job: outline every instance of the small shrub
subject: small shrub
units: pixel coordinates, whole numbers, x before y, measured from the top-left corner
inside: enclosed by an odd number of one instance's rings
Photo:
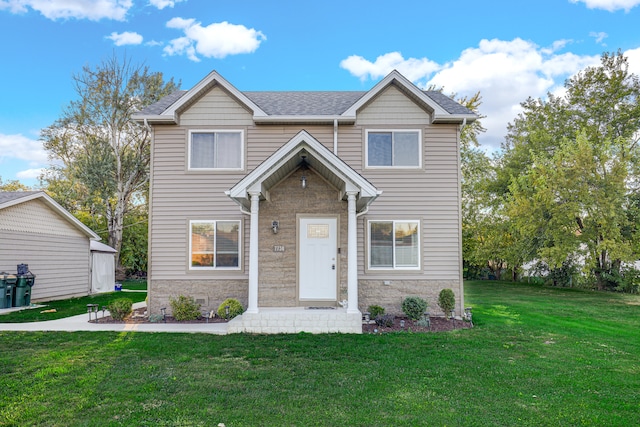
[[[186,321],[195,320],[200,317],[200,305],[195,302],[194,298],[181,295],[176,299],[170,297],[170,304],[174,318],[179,321]]]
[[[385,309],[382,307],[378,305],[372,305],[368,307],[368,312],[370,313],[370,317],[374,319],[380,316],[385,314]]]
[[[415,296],[405,298],[402,304],[402,309],[405,315],[412,320],[417,320],[421,318],[426,310],[428,305],[426,301],[422,298]]]
[[[241,304],[238,300],[233,298],[229,298],[224,301],[219,307],[217,311],[218,316],[222,318],[232,319],[237,316],[243,313],[244,310]],[[229,314],[227,317],[225,307],[229,305]]]
[[[413,323],[417,326],[424,327],[430,327],[430,320],[425,317],[423,317],[419,319]]]
[[[375,321],[378,326],[383,327],[392,327],[394,324],[394,320],[395,320],[394,316],[390,315],[380,315],[375,318]]]
[[[455,307],[455,297],[454,292],[450,289],[446,288],[441,290],[439,294],[438,303],[440,307],[444,312],[446,317]]]
[[[112,318],[115,320],[121,321],[131,314],[132,308],[133,303],[131,299],[127,298],[118,298],[110,303],[107,307],[110,313]]]

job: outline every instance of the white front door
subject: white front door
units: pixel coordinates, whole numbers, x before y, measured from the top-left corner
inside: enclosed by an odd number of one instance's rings
[[[304,301],[337,301],[337,218],[300,218],[299,225],[299,300]]]

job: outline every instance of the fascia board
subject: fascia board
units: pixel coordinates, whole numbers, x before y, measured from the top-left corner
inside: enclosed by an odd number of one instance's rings
[[[215,71],[213,71],[193,87],[183,96],[176,102],[169,107],[162,115],[168,115],[175,116],[181,107],[189,102],[195,97],[197,96],[211,84],[215,82],[225,89],[240,101],[253,112],[254,117],[260,117],[268,115],[247,97],[219,74]]]
[[[148,123],[155,124],[177,124],[177,120],[175,115],[135,115],[135,114],[131,116],[133,120],[140,123],[144,123],[145,119]]]
[[[455,115],[451,114],[447,114],[445,115],[434,115],[433,118],[432,123],[456,123],[460,124],[466,121],[467,124],[471,123],[477,120],[478,116],[474,114],[459,114]]]
[[[273,115],[269,116],[254,116],[253,119],[255,123],[268,124],[293,123],[327,124],[331,124],[336,120],[342,124],[353,124],[356,120],[356,116],[332,115]]]

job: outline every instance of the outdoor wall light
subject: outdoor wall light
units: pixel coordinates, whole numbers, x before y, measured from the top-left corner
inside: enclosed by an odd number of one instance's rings
[[[273,220],[271,229],[272,227],[273,234],[277,234],[279,229],[279,221],[274,221]]]
[[[300,180],[301,181],[301,185],[302,189],[305,189],[307,184],[307,180],[306,176],[303,175]]]

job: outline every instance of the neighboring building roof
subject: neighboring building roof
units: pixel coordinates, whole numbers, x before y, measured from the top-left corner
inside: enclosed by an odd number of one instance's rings
[[[54,211],[61,215],[64,218],[72,225],[88,236],[92,240],[100,240],[101,238],[95,233],[61,206],[43,191],[25,191],[21,192],[0,192],[0,210],[36,199],[40,199]]]
[[[94,240],[90,241],[90,251],[95,252],[99,252],[114,253],[118,252],[115,249],[107,245]]]
[[[253,112],[255,121],[276,123],[283,121],[312,121],[325,120],[354,121],[357,110],[363,106],[391,84],[397,85],[410,97],[432,112],[434,122],[462,123],[466,121],[471,122],[477,119],[475,113],[439,91],[422,91],[398,72],[394,70],[369,91],[252,91],[242,92],[238,90],[214,71],[188,91],[177,91],[133,115],[136,120],[158,123],[177,123],[177,114],[213,85],[217,83]]]

